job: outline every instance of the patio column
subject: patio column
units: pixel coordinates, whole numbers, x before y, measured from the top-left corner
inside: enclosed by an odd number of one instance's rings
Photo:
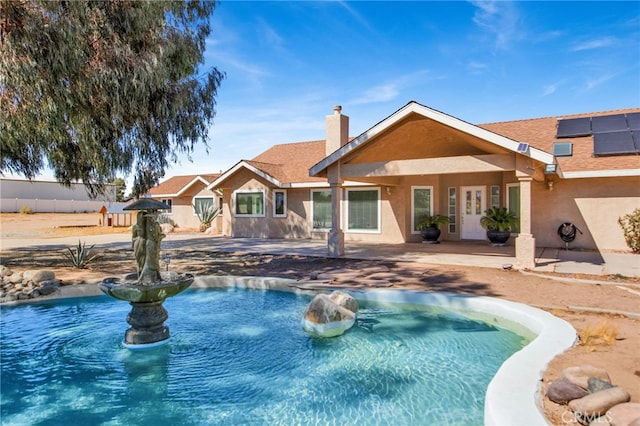
[[[531,189],[532,177],[528,176],[518,178],[520,185],[520,232],[515,241],[516,255],[516,261],[519,269],[531,269],[535,267],[535,239],[531,232]]]
[[[341,211],[342,189],[341,183],[330,183],[331,192],[332,214],[331,213],[332,221],[332,227],[328,236],[328,257],[339,257],[344,256],[345,252],[344,239],[344,233],[341,227]]]

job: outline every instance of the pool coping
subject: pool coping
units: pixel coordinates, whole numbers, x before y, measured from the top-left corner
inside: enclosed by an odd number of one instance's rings
[[[542,407],[541,380],[547,365],[554,357],[574,346],[577,341],[577,332],[568,322],[540,309],[525,304],[492,297],[443,292],[430,292],[401,289],[353,289],[346,286],[330,286],[318,281],[301,281],[283,278],[246,276],[209,276],[196,276],[190,289],[223,288],[242,288],[286,291],[301,294],[315,294],[339,289],[348,292],[357,300],[442,307],[485,322],[492,323],[520,334],[528,332],[535,336],[530,343],[507,359],[500,367],[487,387],[484,408],[484,425],[543,424],[549,424],[544,415]],[[96,296],[103,295],[97,284],[87,284],[80,286],[68,286],[49,296],[4,304],[9,305],[44,302],[51,299]]]

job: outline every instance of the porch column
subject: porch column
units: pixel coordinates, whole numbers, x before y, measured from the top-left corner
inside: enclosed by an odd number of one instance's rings
[[[531,233],[531,189],[532,177],[528,176],[518,178],[520,185],[520,235],[515,239],[516,257],[517,265],[519,269],[531,269],[535,267],[535,239]]]
[[[344,256],[345,251],[344,242],[344,233],[341,227],[341,211],[342,189],[342,184],[333,182],[330,184],[331,192],[332,214],[331,212],[332,222],[332,227],[328,236],[328,257],[339,257]]]

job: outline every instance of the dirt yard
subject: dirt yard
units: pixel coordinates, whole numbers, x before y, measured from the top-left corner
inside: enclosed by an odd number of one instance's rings
[[[582,338],[579,344],[552,360],[543,376],[543,388],[559,377],[563,367],[588,364],[607,369],[614,384],[624,387],[632,396],[632,401],[640,403],[640,313],[640,279],[609,277],[524,274],[516,271],[497,271],[493,269],[392,262],[386,262],[238,253],[206,252],[180,250],[171,260],[171,269],[195,274],[252,275],[308,279],[312,273],[326,274],[332,278],[332,284],[355,288],[374,286],[379,277],[374,272],[386,267],[385,279],[394,288],[434,291],[448,291],[503,298],[540,307],[571,323]],[[15,269],[47,268],[53,270],[65,285],[80,285],[87,282],[97,282],[116,271],[120,274],[136,271],[130,250],[101,250],[97,260],[86,270],[74,270],[67,266],[61,251],[25,250],[0,251],[2,264]],[[86,236],[90,233],[129,232],[126,228],[105,228],[97,225],[101,216],[89,214],[62,215],[36,214],[30,215],[0,214],[0,238],[53,238],[57,236]],[[562,425],[562,415],[568,408],[545,400],[545,413],[552,424]],[[637,316],[629,316],[619,312],[632,312]],[[610,313],[588,312],[597,309]],[[589,308],[583,310],[574,307]]]

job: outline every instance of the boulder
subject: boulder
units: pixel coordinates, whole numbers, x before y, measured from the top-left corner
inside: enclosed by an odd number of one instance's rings
[[[559,404],[566,404],[572,400],[581,398],[589,394],[588,392],[580,387],[564,379],[561,379],[553,381],[547,390],[546,396],[552,401]]]
[[[4,265],[0,265],[0,277],[2,277],[9,276],[13,274],[13,271]]]
[[[55,278],[55,272],[48,270],[28,270],[23,272],[23,280],[27,281],[40,282],[48,280],[51,280]]]
[[[21,272],[14,272],[12,275],[8,276],[8,279],[9,283],[15,284],[20,283],[23,281],[23,273]]]
[[[358,309],[358,304],[356,300],[350,295],[346,293],[339,291],[334,291],[329,295],[329,299],[340,306],[344,308],[349,310],[354,313],[357,313]]]
[[[624,389],[620,387],[613,387],[583,397],[569,402],[569,408],[575,413],[576,417],[581,423],[585,424],[584,420],[588,420],[586,422],[604,414],[615,405],[630,401],[630,394]]]
[[[342,334],[352,327],[355,322],[356,317],[356,313],[336,303],[328,296],[324,294],[318,294],[312,300],[305,311],[302,321],[302,326],[304,330],[313,335],[323,337],[334,337]]]
[[[640,403],[634,402],[626,402],[614,406],[606,412],[606,416],[612,426],[629,426],[635,423],[640,425]]]
[[[608,382],[611,382],[609,375],[606,370],[589,365],[580,365],[582,366],[577,366],[565,368],[562,372],[562,377],[566,380],[584,389],[588,389],[588,378],[593,377],[598,378]]]
[[[614,387],[610,382],[594,377],[590,377],[589,379],[588,377],[588,391],[591,393],[595,393],[599,391]]]

